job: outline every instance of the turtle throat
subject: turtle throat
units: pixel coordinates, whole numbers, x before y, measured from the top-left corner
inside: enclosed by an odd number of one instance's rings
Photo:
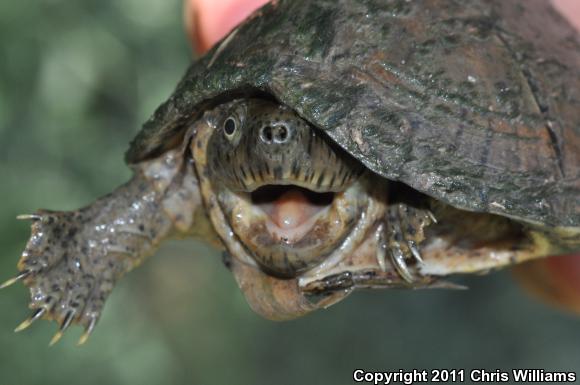
[[[296,242],[303,238],[307,232],[311,230],[317,219],[325,213],[332,203],[335,193],[331,192],[319,193],[300,187],[292,185],[267,185],[257,189],[251,193],[251,199],[253,204],[267,215],[266,225],[268,232],[277,238],[291,242]]]

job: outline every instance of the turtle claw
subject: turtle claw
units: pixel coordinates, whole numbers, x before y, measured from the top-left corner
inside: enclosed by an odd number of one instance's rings
[[[407,245],[413,255],[417,261],[418,263],[423,264],[424,262],[422,258],[418,248],[415,242],[416,241],[409,240],[408,242],[407,240]]]
[[[28,220],[37,221],[42,219],[42,216],[37,214],[21,214],[23,215],[19,215],[15,218],[18,220]]]
[[[0,284],[0,289],[3,289],[12,285],[17,282],[26,278],[31,275],[31,271],[27,270],[24,270],[14,277]]]
[[[74,319],[75,311],[71,310],[69,310],[65,316],[65,317],[61,323],[59,330],[60,332],[64,332],[70,326],[73,319]]]
[[[385,240],[384,224],[380,223],[375,234],[377,243],[376,259],[381,271],[387,271],[387,261],[386,263],[387,246]]]
[[[52,338],[49,343],[49,346],[53,346],[55,344],[61,339],[64,334],[63,332],[59,330]]]
[[[63,320],[60,325],[59,329],[55,335],[54,335],[49,343],[49,346],[53,346],[55,344],[61,339],[65,332],[71,324],[74,317],[74,311],[70,310],[66,313],[66,314]]]
[[[386,246],[389,251],[390,259],[397,272],[404,281],[411,285],[415,285],[416,283],[424,278],[411,270],[418,271],[416,267],[424,263],[418,246],[424,239],[424,235],[423,231],[425,227],[438,222],[430,211],[409,206],[403,203],[399,203],[389,207],[386,226],[386,238],[387,242],[381,242],[378,247]],[[408,266],[413,265],[413,270]]]
[[[76,346],[80,346],[86,343],[88,339],[92,333],[96,324],[97,320],[96,318],[91,318],[85,330],[79,339]]]
[[[432,222],[436,224],[437,222],[438,224],[438,220],[437,219],[431,210],[426,210],[426,213]]]
[[[407,283],[412,284],[416,281],[416,279],[409,269],[405,261],[405,257],[403,253],[400,248],[392,248],[390,251],[391,259],[396,269],[399,274]]]
[[[33,322],[42,317],[42,315],[46,312],[46,308],[42,307],[35,310],[32,315],[17,326],[14,330],[14,332],[19,332],[24,330],[28,328]]]

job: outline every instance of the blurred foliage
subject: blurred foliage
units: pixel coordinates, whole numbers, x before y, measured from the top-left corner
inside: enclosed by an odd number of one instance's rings
[[[276,323],[261,319],[250,311],[230,274],[222,267],[218,252],[191,241],[169,242],[145,265],[118,284],[92,337],[82,349],[74,346],[80,333],[75,327],[55,348],[46,347],[57,326],[42,321],[19,335],[11,331],[27,314],[28,292],[20,284],[0,292],[0,384],[90,384],[242,384],[351,383],[354,368],[383,370],[445,368],[502,368],[521,367],[580,371],[580,320],[533,301],[513,283],[508,272],[460,279],[471,291],[404,291],[360,292],[332,308],[292,322]],[[127,180],[129,172],[121,160],[128,142],[158,104],[169,95],[190,61],[190,48],[182,31],[181,2],[156,0],[0,1],[0,245],[0,281],[14,275],[16,262],[29,234],[28,224],[15,221],[14,216],[43,207],[62,210],[78,208]]]

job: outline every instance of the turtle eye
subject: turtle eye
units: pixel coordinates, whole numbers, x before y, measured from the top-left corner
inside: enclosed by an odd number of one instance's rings
[[[238,126],[238,125],[236,121],[233,117],[229,117],[224,121],[223,128],[226,137],[231,140],[234,136],[237,130]]]

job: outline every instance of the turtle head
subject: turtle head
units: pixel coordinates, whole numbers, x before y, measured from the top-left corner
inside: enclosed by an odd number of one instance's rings
[[[280,185],[294,185],[318,192],[335,192],[344,190],[356,178],[362,167],[333,143],[327,142],[320,133],[288,107],[270,101],[258,99],[236,101],[225,106],[223,113],[216,123],[217,128],[208,145],[208,154],[212,175],[221,183],[234,191],[253,191],[266,183]]]
[[[243,244],[244,248],[263,269],[278,276],[292,277],[320,263],[348,237],[367,201],[364,190],[357,182],[364,168],[292,110],[275,102],[258,99],[245,99],[228,103],[215,110],[213,125],[215,129],[207,143],[207,173],[212,184],[212,193],[216,196],[232,234]]]

